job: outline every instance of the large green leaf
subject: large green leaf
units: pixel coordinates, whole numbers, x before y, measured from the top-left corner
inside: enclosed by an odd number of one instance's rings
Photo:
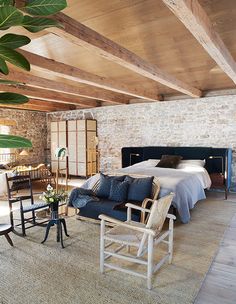
[[[10,85],[13,84],[20,84],[21,82],[14,81],[2,79],[0,79],[0,84],[7,84],[5,85],[10,84]]]
[[[27,3],[24,9],[28,13],[32,15],[39,16],[46,16],[54,14],[66,8],[67,4],[66,0],[35,0]]]
[[[23,19],[23,15],[19,10],[12,6],[4,6],[0,7],[0,30],[4,30],[10,28],[8,27],[20,25]]]
[[[0,104],[23,104],[28,102],[29,101],[28,97],[20,94],[8,92],[3,92],[1,93],[0,94]]]
[[[25,138],[17,136],[10,135],[6,135],[0,134],[0,148],[31,148],[32,146],[32,145],[31,141]]]
[[[6,34],[0,38],[0,45],[3,46],[13,49],[15,49],[28,44],[31,40],[26,36],[14,34],[8,33],[10,34]]]
[[[22,26],[29,31],[35,33],[40,31],[46,28],[53,27],[64,27],[57,21],[49,18],[24,16],[23,23],[22,21]]]
[[[0,58],[11,63],[16,66],[28,71],[30,70],[30,65],[27,59],[22,55],[14,50],[11,49],[0,45]]]
[[[12,0],[0,0],[0,6],[13,5],[14,3],[14,1]]]
[[[10,74],[9,73],[9,70],[5,61],[5,59],[4,61],[1,57],[0,59],[0,72],[6,75]]]

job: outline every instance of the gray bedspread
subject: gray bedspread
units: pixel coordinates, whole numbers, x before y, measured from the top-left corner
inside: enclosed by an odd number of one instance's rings
[[[159,179],[161,186],[159,197],[164,196],[173,191],[175,194],[173,201],[173,205],[178,211],[180,218],[183,223],[188,223],[190,220],[190,211],[194,206],[197,201],[201,200],[206,198],[205,193],[202,182],[197,174],[190,173],[175,169],[159,168],[160,167],[143,168],[132,166],[131,167],[123,168],[115,171],[115,173],[132,174],[155,176]],[[98,179],[99,177],[99,173],[86,181],[82,187],[84,188],[91,189]]]

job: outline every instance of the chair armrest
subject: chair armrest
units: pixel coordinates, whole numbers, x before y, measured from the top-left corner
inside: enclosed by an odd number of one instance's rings
[[[147,209],[140,206],[135,205],[131,203],[126,203],[125,206],[133,209],[140,210],[141,211],[150,213],[150,209]]]
[[[117,220],[111,217],[107,216],[103,214],[100,214],[99,217],[99,219],[116,224],[120,226],[121,226],[144,233],[151,234],[149,235],[155,236],[155,232],[154,230],[142,227],[135,226],[133,225],[129,222],[123,222],[119,220]]]
[[[142,208],[146,208],[148,202],[150,202],[154,203],[155,200],[149,198],[145,198],[142,203]]]
[[[167,214],[167,218],[169,219],[176,220],[176,216],[175,216],[171,214]]]

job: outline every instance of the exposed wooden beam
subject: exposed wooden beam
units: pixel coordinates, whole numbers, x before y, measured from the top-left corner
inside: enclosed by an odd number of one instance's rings
[[[42,100],[54,101],[58,103],[73,104],[85,107],[85,108],[90,107],[96,107],[97,105],[97,101],[80,101],[80,99],[76,96],[71,95],[53,91],[39,88],[31,87],[30,87],[26,85],[0,85],[0,91],[6,91],[16,93],[23,94],[31,98],[38,98]]]
[[[201,91],[195,88],[165,72],[156,66],[149,63],[130,51],[111,40],[105,37],[93,30],[62,13],[58,13],[53,17],[64,25],[64,29],[52,28],[47,30],[71,42],[80,46],[82,45],[93,52],[93,53],[120,65],[145,77],[151,79],[169,87],[193,97],[201,97]]]
[[[12,104],[13,105],[0,104],[0,108],[7,108],[18,109],[29,110],[46,112],[59,111],[71,110],[77,108],[74,106],[68,106],[68,105],[51,102],[44,101],[40,100],[36,100],[30,99],[28,103],[20,105],[16,105]]]
[[[236,85],[236,63],[234,59],[225,45],[223,41],[215,30],[209,18],[206,13],[197,0],[162,0],[170,9],[180,20],[193,35],[220,67],[233,81]]]
[[[1,76],[1,78],[10,80],[19,81],[28,85],[41,88],[44,88],[55,91],[70,94],[87,98],[92,99],[110,102],[117,104],[125,104],[129,103],[129,98],[121,95],[115,94],[109,91],[99,90],[92,88],[79,88],[74,85],[71,85],[61,81],[56,81],[36,76],[29,73],[15,71],[12,69],[8,76]]]
[[[31,64],[31,66],[34,70],[36,68],[42,70],[49,70],[51,74],[89,85],[108,90],[115,92],[124,94],[152,101],[159,101],[160,97],[156,92],[150,92],[150,90],[145,90],[139,87],[135,87],[109,79],[93,74],[72,66],[59,62],[53,60],[39,55],[34,54],[24,50],[19,50],[19,52],[27,58]]]

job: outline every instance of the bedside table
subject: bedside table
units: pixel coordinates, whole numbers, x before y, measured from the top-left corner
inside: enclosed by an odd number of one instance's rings
[[[210,175],[209,173],[212,182],[211,189],[224,189],[225,193],[225,199],[227,199],[228,191],[227,192],[226,181],[223,173],[211,173]]]

